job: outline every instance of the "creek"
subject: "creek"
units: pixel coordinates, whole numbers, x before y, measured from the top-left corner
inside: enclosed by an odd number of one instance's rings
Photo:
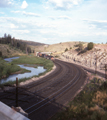
[[[36,68],[32,67],[28,67],[29,65],[28,66],[24,66],[24,64],[22,65],[17,65],[20,66],[22,68],[32,71],[30,72],[29,72],[21,74],[15,74],[11,75],[7,78],[2,79],[0,80],[0,84],[5,83],[9,81],[15,81],[17,76],[18,80],[19,79],[33,77],[31,76],[40,75],[38,74],[42,73],[46,71],[46,68],[45,70],[43,66],[39,66]],[[14,59],[18,59],[20,57],[11,57],[13,58],[8,58],[4,59],[5,61],[10,62]]]

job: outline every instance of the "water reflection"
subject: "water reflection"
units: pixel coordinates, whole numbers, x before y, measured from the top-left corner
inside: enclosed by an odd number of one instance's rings
[[[0,80],[0,84],[5,83],[9,81],[15,81],[17,76],[18,80],[19,79],[31,77],[35,75],[39,75],[39,74],[44,72],[47,70],[43,68],[45,67],[39,66],[37,68],[24,66],[25,65],[17,65],[20,66],[22,68],[32,71],[30,72],[29,72],[21,74],[17,74],[11,75],[7,78]],[[7,58],[5,59],[6,61],[10,62],[13,60],[11,59],[16,59],[20,57],[14,57],[12,58]]]
[[[47,70],[45,69],[41,66],[40,66],[36,68],[31,67],[27,67],[23,65],[17,65],[20,66],[22,68],[32,71],[30,72],[29,72],[21,74],[17,74],[11,75],[7,78],[1,80],[0,83],[2,83],[0,84],[5,83],[9,81],[15,81],[17,76],[18,80],[19,79],[31,77],[35,75],[39,75],[39,74],[44,72]]]

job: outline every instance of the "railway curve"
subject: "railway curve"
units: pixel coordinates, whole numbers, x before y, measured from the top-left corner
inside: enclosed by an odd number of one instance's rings
[[[67,103],[71,100],[72,100],[75,95],[84,83],[86,78],[86,74],[84,70],[80,67],[71,63],[68,63],[57,59],[53,61],[56,66],[56,69],[50,74],[39,80],[29,84],[29,85],[22,87],[24,88],[19,88],[19,106],[20,106],[29,114],[29,118],[32,120],[46,120],[48,119],[59,110],[63,108],[64,107],[66,108]],[[14,92],[14,89],[10,91],[7,92],[9,93],[2,93],[0,98],[1,101],[10,106],[15,106],[15,102],[14,97],[15,99],[15,94],[11,94]],[[11,99],[8,99],[9,98]]]

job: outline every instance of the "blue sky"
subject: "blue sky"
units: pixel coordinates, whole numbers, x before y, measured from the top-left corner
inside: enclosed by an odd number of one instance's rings
[[[62,42],[73,41],[81,41],[99,43],[106,43],[107,41],[107,0],[0,0],[0,37],[4,37],[4,33],[11,34],[11,36],[17,38],[15,39],[20,39],[38,42],[49,44],[53,44]]]

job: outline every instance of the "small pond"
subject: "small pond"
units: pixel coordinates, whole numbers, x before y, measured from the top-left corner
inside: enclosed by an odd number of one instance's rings
[[[33,77],[31,76],[38,75],[41,73],[45,72],[47,70],[43,68],[45,67],[41,66],[36,67],[38,68],[23,66],[25,65],[17,65],[20,66],[22,68],[32,71],[30,72],[29,72],[21,74],[17,74],[11,75],[7,78],[0,80],[0,84],[5,83],[9,81],[15,81],[17,76],[18,80],[19,79]],[[14,58],[9,58],[3,59],[9,62],[13,61],[11,60],[13,59],[17,59],[20,57],[12,57]]]

